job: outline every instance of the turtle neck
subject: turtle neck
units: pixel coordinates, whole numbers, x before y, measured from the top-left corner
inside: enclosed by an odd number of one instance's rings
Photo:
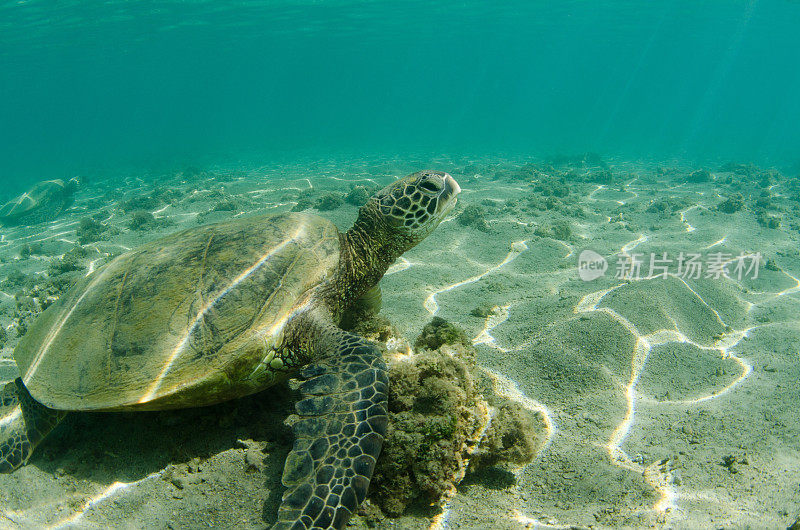
[[[354,225],[345,233],[340,235],[340,245],[341,251],[339,267],[334,281],[333,298],[330,306],[338,316],[365,292],[378,283],[386,271],[402,253],[413,245],[405,238],[393,231],[377,218],[376,210],[368,204],[361,209]]]

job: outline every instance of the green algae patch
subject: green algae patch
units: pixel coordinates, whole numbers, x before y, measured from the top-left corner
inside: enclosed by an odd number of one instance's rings
[[[369,499],[387,516],[398,517],[412,507],[427,509],[438,506],[451,494],[467,473],[493,466],[524,465],[533,460],[544,438],[540,422],[519,404],[485,391],[475,360],[476,352],[461,329],[435,316],[415,342],[417,353],[389,356],[389,425],[385,443],[374,473]]]
[[[467,346],[471,344],[464,331],[440,317],[433,317],[431,321],[423,327],[422,332],[416,340],[414,346],[418,349],[436,350],[445,344],[461,344]]]

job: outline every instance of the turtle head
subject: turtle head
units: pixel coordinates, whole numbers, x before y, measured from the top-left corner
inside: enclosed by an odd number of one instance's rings
[[[73,193],[78,189],[80,185],[80,181],[78,177],[73,177],[66,183],[65,187],[67,192],[69,193]]]
[[[411,248],[432,232],[456,204],[460,187],[453,177],[443,171],[423,170],[398,180],[376,193],[364,208],[378,212],[379,222],[388,228],[389,236],[401,241],[408,241]]]
[[[333,307],[347,307],[376,285],[391,264],[403,253],[413,247],[430,234],[454,207],[461,189],[451,175],[441,171],[425,170],[414,173],[394,182],[373,195],[361,208],[355,224],[344,235],[344,249],[349,255],[343,273],[335,283],[339,288],[334,290],[330,300]],[[343,299],[342,292],[347,294]]]

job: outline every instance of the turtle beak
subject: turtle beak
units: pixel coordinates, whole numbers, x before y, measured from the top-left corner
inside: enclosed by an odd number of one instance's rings
[[[454,198],[460,193],[461,189],[459,185],[451,175],[446,174],[445,178],[445,182],[444,193],[445,197],[450,197]]]
[[[451,175],[445,173],[444,180],[444,186],[439,196],[439,207],[438,209],[440,214],[445,214],[450,212],[455,206],[457,202],[457,195],[460,193],[461,189],[459,185]]]

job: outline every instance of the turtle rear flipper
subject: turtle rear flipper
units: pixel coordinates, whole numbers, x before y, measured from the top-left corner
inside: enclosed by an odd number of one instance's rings
[[[388,423],[387,406],[388,382],[387,367],[377,346],[358,336],[340,331],[334,346],[326,357],[301,369],[300,375],[307,380],[299,386],[304,397],[295,406],[301,419],[294,424],[295,442],[285,464],[282,483],[288,488],[283,497],[274,529],[343,528],[365,498],[376,461],[382,447]]]
[[[0,393],[0,472],[10,472],[25,464],[35,448],[45,437],[65,416],[66,412],[48,408],[36,401],[30,394],[19,377],[14,381],[7,383]]]

